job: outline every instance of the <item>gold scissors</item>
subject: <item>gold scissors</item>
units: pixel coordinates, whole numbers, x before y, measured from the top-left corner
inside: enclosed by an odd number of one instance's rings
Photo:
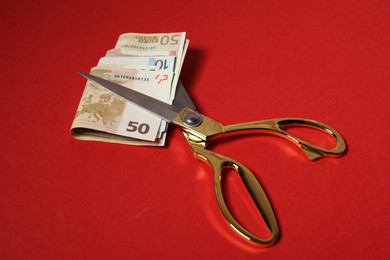
[[[277,240],[279,233],[278,225],[272,208],[265,193],[257,180],[250,170],[242,164],[232,159],[206,149],[207,144],[214,140],[223,138],[234,135],[253,133],[264,133],[279,136],[291,142],[299,147],[312,160],[322,157],[339,157],[345,152],[346,148],[345,142],[339,133],[331,127],[317,121],[300,118],[283,118],[251,122],[226,126],[197,112],[195,106],[191,100],[183,85],[179,82],[177,87],[175,99],[172,105],[160,101],[138,92],[90,74],[78,72],[83,76],[90,80],[95,82],[125,99],[134,104],[181,128],[182,131],[190,146],[198,157],[211,165],[214,171],[214,185],[217,202],[222,213],[234,231],[246,240],[260,247],[265,247],[273,245]],[[235,170],[239,175],[265,222],[271,234],[268,238],[261,238],[251,233],[236,221],[226,205],[221,186],[222,171],[227,168]],[[305,126],[317,128],[332,136],[336,141],[336,146],[332,149],[327,149],[316,146],[300,139],[284,131],[283,127],[292,125]]]

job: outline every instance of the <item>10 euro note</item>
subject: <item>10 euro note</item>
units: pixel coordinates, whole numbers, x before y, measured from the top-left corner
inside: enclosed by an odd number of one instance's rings
[[[167,71],[174,72],[175,64],[175,56],[150,56],[152,57],[144,56],[105,56],[100,59],[97,66],[122,66],[126,68],[132,69],[133,68],[146,70],[153,71]]]
[[[161,126],[167,122],[132,104],[101,86],[91,81],[87,81],[76,115],[71,128],[71,133],[76,139],[87,140],[95,140],[122,143],[126,143],[136,145],[164,145],[165,135],[159,136]],[[114,70],[110,67],[96,67],[91,70],[91,74],[122,85],[162,101],[169,103],[170,99],[171,81],[173,76],[173,72],[156,72],[143,70],[122,68]]]

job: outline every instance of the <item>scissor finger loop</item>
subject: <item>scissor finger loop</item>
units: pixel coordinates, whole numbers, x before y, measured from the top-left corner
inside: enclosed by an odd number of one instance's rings
[[[302,118],[283,118],[281,119],[274,119],[275,124],[274,127],[284,138],[289,140],[298,145],[301,149],[305,151],[306,155],[312,160],[316,159],[320,157],[339,157],[345,153],[346,147],[345,142],[341,135],[337,131],[331,127],[323,123],[314,120]],[[305,141],[283,130],[283,127],[287,126],[300,126],[314,128],[320,130],[329,135],[333,137],[336,141],[336,145],[333,149],[328,149],[321,147],[315,145]]]
[[[230,158],[200,147],[191,145],[192,148],[197,156],[210,164],[214,171],[214,189],[218,205],[223,215],[231,228],[240,236],[258,247],[268,247],[274,244],[278,238],[279,234],[278,224],[271,205],[265,193],[260,184],[250,170],[242,164]],[[235,170],[240,177],[268,228],[270,232],[270,236],[266,238],[262,238],[249,231],[240,224],[231,213],[225,201],[221,184],[223,176],[222,173],[225,168],[229,168]]]
[[[226,126],[224,126],[224,136],[253,133],[261,133],[279,136],[293,143],[303,150],[309,159],[313,160],[322,157],[339,157],[345,152],[346,146],[343,138],[335,129],[323,123],[314,120],[302,118],[277,118],[279,119],[274,119],[251,122]],[[283,129],[287,126],[300,126],[318,129],[331,136],[336,140],[336,145],[333,149],[328,149],[314,145],[291,134]]]

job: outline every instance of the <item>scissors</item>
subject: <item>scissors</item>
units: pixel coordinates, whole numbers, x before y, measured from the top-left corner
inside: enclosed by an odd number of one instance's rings
[[[333,128],[317,121],[301,118],[280,118],[225,126],[220,123],[197,112],[196,108],[180,80],[178,84],[174,101],[172,105],[163,102],[138,92],[90,74],[79,72],[84,77],[102,86],[134,104],[181,128],[185,137],[197,158],[209,163],[214,171],[214,185],[215,193],[220,210],[230,226],[239,236],[259,247],[267,247],[272,245],[278,240],[279,228],[273,210],[269,201],[259,182],[247,167],[235,160],[206,149],[207,145],[214,140],[220,139],[235,135],[258,133],[272,134],[286,139],[296,145],[312,160],[322,157],[338,157],[343,155],[346,149],[345,143],[341,135]],[[261,238],[246,229],[234,218],[226,204],[221,187],[222,173],[223,169],[232,169],[237,172],[270,231],[270,236],[266,238]],[[336,141],[336,146],[331,149],[322,148],[307,142],[284,131],[283,126],[306,126],[319,129],[332,136]]]

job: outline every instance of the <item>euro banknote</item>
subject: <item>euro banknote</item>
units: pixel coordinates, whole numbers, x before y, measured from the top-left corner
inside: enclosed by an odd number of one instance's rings
[[[121,51],[125,55],[135,55],[142,56],[140,55],[155,56],[174,56],[179,57],[181,54],[184,47],[185,37],[186,33],[184,31],[179,33],[161,33],[151,34],[129,33],[121,34],[116,44],[115,48]]]
[[[71,130],[77,134],[86,134],[85,129],[92,129],[97,132],[93,136],[100,135],[104,131],[104,136],[115,135],[155,142],[159,134],[161,125],[163,123],[161,119],[138,107],[132,104],[97,84],[88,80],[77,111]],[[99,67],[92,69],[90,73],[110,81],[123,85],[123,86],[148,95],[159,100],[166,102],[169,100],[170,80],[173,74],[172,72],[166,73],[160,77],[158,72],[142,71],[133,69],[129,70],[115,71]],[[87,132],[91,135],[91,130]]]

